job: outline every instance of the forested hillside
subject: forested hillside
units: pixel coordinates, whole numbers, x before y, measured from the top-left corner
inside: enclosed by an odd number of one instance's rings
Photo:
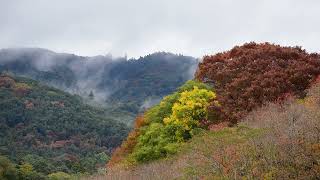
[[[113,154],[108,164],[108,178],[130,179],[151,179],[155,178],[166,179],[242,179],[318,179],[320,175],[319,149],[320,141],[319,91],[320,55],[315,53],[309,54],[300,47],[284,47],[268,43],[247,43],[241,46],[237,46],[229,51],[210,56],[205,56],[198,69],[194,81],[188,81],[175,92],[162,99],[160,103],[149,109],[136,119],[134,128],[123,143]]]
[[[112,87],[111,89],[116,89],[107,100],[107,102],[117,103],[121,109],[136,113],[149,107],[159,102],[162,97],[173,92],[186,81],[192,78],[197,66],[197,62],[194,58],[180,55],[176,55],[169,53],[155,53],[138,59],[137,60],[133,59],[126,61],[116,61],[110,71],[106,71],[102,76],[107,78],[104,78],[99,85],[105,88]]]
[[[191,57],[161,52],[152,54],[136,59],[128,59],[125,57],[113,57],[110,55],[103,56],[85,57],[69,54],[57,53],[43,49],[21,48],[23,49],[6,49],[0,50],[0,72],[6,71],[14,74],[31,78],[71,93],[79,95],[86,98],[90,95],[90,102],[94,104],[98,103],[107,107],[114,118],[119,119],[130,124],[137,113],[145,109],[158,102],[164,96],[172,92],[186,81],[192,78],[197,65],[197,60]]]
[[[0,155],[7,156],[14,163],[31,168],[38,177],[43,177],[49,174],[59,172],[72,173],[94,173],[106,163],[113,148],[117,147],[127,135],[129,128],[124,124],[109,118],[104,109],[90,106],[84,103],[83,99],[79,96],[69,94],[55,88],[49,87],[33,80],[2,74],[0,77]]]

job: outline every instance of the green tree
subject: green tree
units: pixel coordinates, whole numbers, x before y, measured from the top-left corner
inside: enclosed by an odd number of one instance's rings
[[[48,175],[49,180],[71,180],[72,178],[72,176],[66,173],[62,172],[54,172],[56,173],[52,173]]]
[[[88,98],[92,100],[93,98],[94,100],[94,95],[92,91],[91,90],[88,97],[90,97]]]
[[[200,125],[199,121],[207,119],[207,109],[211,101],[213,101],[217,104],[219,103],[215,101],[216,95],[207,85],[194,81],[188,81],[186,84],[179,88],[179,90],[171,95],[167,96],[156,106],[150,109],[146,114],[146,124],[140,127],[140,136],[137,138],[138,142],[133,151],[132,156],[136,161],[140,162],[152,160],[167,156],[168,154],[172,154],[176,152],[180,142],[183,142],[188,139],[191,138],[193,130]]]
[[[106,162],[111,158],[104,152],[100,152],[102,153],[99,153],[95,155],[96,161],[98,164],[106,164]]]
[[[12,163],[11,162],[7,157],[1,156],[0,157],[0,179],[3,180],[13,180],[18,179],[18,173],[16,168],[14,164]]]
[[[42,174],[35,171],[34,172],[33,166],[29,163],[21,163],[23,164],[19,165],[19,179],[24,180],[43,180],[47,178]]]

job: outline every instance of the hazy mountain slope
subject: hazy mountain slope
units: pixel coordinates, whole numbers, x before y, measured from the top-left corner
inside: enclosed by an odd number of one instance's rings
[[[103,165],[112,149],[118,146],[127,134],[129,128],[125,125],[108,117],[104,109],[100,108],[92,107],[84,103],[80,96],[69,94],[57,89],[46,86],[29,79],[4,75],[0,75],[0,154],[9,156],[10,159],[18,163],[25,162],[32,164],[36,171],[46,174],[57,171],[64,171],[69,173],[84,172],[95,172],[98,164]]]
[[[101,76],[105,77],[100,84],[103,87],[108,88],[109,84],[115,85],[112,89],[116,89],[108,99],[109,102],[118,103],[124,107],[121,107],[130,111],[136,112],[144,108],[147,108],[156,103],[159,102],[162,97],[174,91],[186,81],[193,78],[193,74],[196,69],[197,63],[194,58],[180,55],[175,55],[168,53],[156,53],[134,60],[115,62],[111,70],[106,72]]]
[[[109,107],[109,112],[116,114],[128,114],[123,119],[124,122],[130,121],[139,111],[151,106],[157,102],[165,95],[172,92],[185,81],[192,78],[198,62],[192,57],[185,56],[168,53],[156,53],[137,59],[115,58],[110,55],[106,56],[84,57],[68,54],[56,53],[43,49],[24,48],[20,49],[4,49],[0,51],[0,71],[8,71],[21,76],[25,76],[34,79],[63,90],[86,97],[92,92],[92,102],[98,102]],[[119,120],[123,117],[115,117]]]

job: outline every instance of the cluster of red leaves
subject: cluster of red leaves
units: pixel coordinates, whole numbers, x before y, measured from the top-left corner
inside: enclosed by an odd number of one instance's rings
[[[217,108],[213,102],[208,111],[215,114],[209,114],[209,118],[213,118],[234,123],[238,121],[249,112],[267,102],[274,102],[282,99],[288,96],[304,96],[304,92],[316,78],[320,73],[320,55],[315,53],[310,54],[298,47],[282,47],[277,45],[266,43],[259,44],[252,42],[241,46],[237,46],[229,51],[210,56],[205,56],[196,73],[196,79],[206,83],[212,83],[218,95],[217,99],[221,106]]]
[[[4,75],[0,75],[0,88],[10,88],[14,87],[15,83],[15,81],[10,77]]]
[[[120,147],[116,148],[112,155],[111,159],[110,160],[107,165],[107,167],[111,167],[116,164],[122,161],[128,154],[132,153],[133,150],[137,143],[137,138],[139,137],[140,133],[140,127],[145,126],[146,124],[145,118],[141,115],[138,115],[135,121],[134,128],[129,134],[126,140],[122,143]]]

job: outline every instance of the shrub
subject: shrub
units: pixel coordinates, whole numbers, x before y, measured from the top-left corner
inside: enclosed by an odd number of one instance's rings
[[[200,64],[196,74],[196,79],[203,82],[213,84],[217,94],[217,99],[222,106],[218,107],[212,102],[209,112],[209,117],[215,117],[235,123],[255,108],[259,107],[268,102],[274,102],[287,94],[291,94],[295,96],[302,97],[305,95],[304,90],[307,89],[320,73],[320,54],[309,54],[299,47],[284,47],[267,43],[258,44],[254,43],[248,43],[241,46],[237,46],[229,51],[211,56],[205,56]]]
[[[172,109],[173,105],[177,100],[180,96],[181,95],[177,92],[174,93],[163,98],[161,102],[148,110],[145,114],[146,118],[148,121],[149,122],[161,123],[165,117],[169,117],[172,112]]]
[[[172,108],[172,114],[168,117],[163,119],[164,123],[168,124],[172,123],[180,125],[184,127],[184,129],[189,131],[195,127],[199,126],[199,121],[207,118],[207,109],[209,105],[209,101],[215,99],[215,94],[211,91],[209,91],[205,89],[200,89],[196,86],[194,86],[194,89],[190,91],[185,91],[180,94],[180,97],[177,102],[175,102]]]
[[[200,126],[200,121],[207,118],[207,108],[209,104],[209,101],[215,98],[215,94],[209,86],[197,81],[188,81],[174,93],[163,98],[163,100],[157,105],[149,109],[144,115],[137,118],[135,122],[135,127],[128,137],[127,140],[122,143],[121,147],[114,152],[108,165],[110,167],[126,159],[130,161],[139,162],[148,161],[165,157],[170,154],[176,153],[179,143],[189,139],[195,131],[191,130]]]
[[[130,154],[134,151],[133,150],[137,143],[137,139],[140,134],[140,129],[141,127],[146,125],[146,122],[144,117],[140,115],[138,115],[135,121],[134,128],[128,135],[126,140],[122,142],[121,146],[117,148],[116,149],[113,153],[110,160],[107,165],[107,167],[110,167],[120,162]]]
[[[320,173],[319,169],[320,165],[319,158],[320,160],[320,115],[319,111],[320,105],[318,100],[320,99],[320,83],[308,90],[307,96],[304,101],[290,100],[281,105],[277,104],[270,104],[251,113],[246,117],[245,122],[248,126],[266,129],[266,133],[262,136],[258,138],[254,138],[245,146],[240,149],[241,155],[240,159],[235,165],[233,170],[236,171],[250,179],[250,177],[256,177],[276,179],[316,179],[320,177]]]
[[[146,114],[149,124],[148,126],[141,128],[141,132],[138,138],[138,142],[131,156],[138,162],[144,161],[148,161],[160,158],[165,157],[169,154],[175,153],[180,142],[183,142],[191,137],[193,129],[199,127],[200,123],[199,121],[207,118],[207,108],[209,104],[209,101],[215,98],[215,94],[209,90],[210,88],[205,84],[193,81],[188,81],[186,84],[179,88],[178,92],[168,96],[163,99],[160,104],[150,109]]]
[[[0,157],[0,179],[9,180],[14,179],[12,180],[18,179],[18,174],[17,170],[14,165],[7,157],[1,156]]]
[[[0,88],[11,88],[15,86],[15,82],[14,79],[11,78],[11,77],[3,75],[0,75]]]
[[[172,113],[172,109],[175,102],[177,102],[180,97],[181,93],[185,91],[192,91],[195,86],[199,88],[197,89],[202,89],[210,91],[214,90],[209,86],[205,84],[198,81],[188,80],[185,84],[178,88],[177,92],[174,93],[163,98],[163,100],[157,105],[149,109],[145,114],[146,117],[149,121],[161,123],[162,122],[164,118],[169,117]]]
[[[20,179],[25,180],[30,180],[28,179],[35,180],[42,180],[46,179],[46,176],[42,174],[35,171],[34,172],[33,166],[29,163],[23,163],[17,167],[19,167],[19,169],[18,170]]]
[[[29,93],[30,93],[31,89],[32,89],[28,84],[24,83],[16,83],[15,88],[14,86],[14,91],[16,95],[20,96],[24,96]]]
[[[52,173],[48,175],[49,180],[68,180],[72,179],[72,176],[66,173],[62,172],[55,172],[57,173]]]

